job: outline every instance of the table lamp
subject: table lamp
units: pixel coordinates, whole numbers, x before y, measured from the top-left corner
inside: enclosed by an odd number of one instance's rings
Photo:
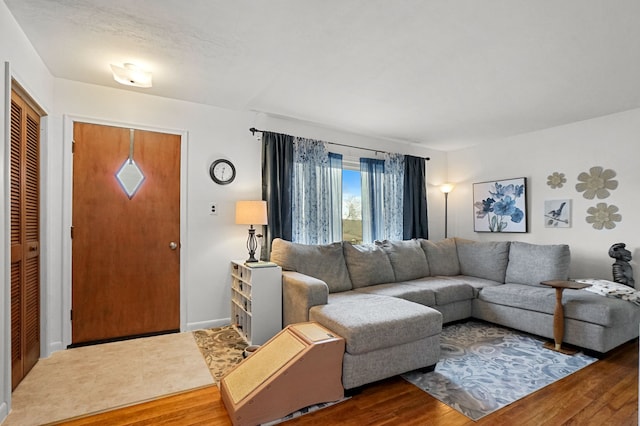
[[[235,220],[236,224],[250,225],[249,230],[249,235],[247,241],[247,248],[249,253],[249,257],[245,262],[259,262],[255,257],[255,253],[257,248],[257,242],[254,225],[267,225],[267,212],[266,201],[236,201],[236,216]]]

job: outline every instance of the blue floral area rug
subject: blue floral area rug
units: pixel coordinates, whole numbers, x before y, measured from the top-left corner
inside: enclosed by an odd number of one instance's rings
[[[486,323],[468,322],[444,327],[441,336],[441,355],[434,371],[429,373],[411,372],[401,377],[473,420],[477,420],[589,365],[598,359],[580,353],[569,356],[543,348],[544,341],[533,336]]]

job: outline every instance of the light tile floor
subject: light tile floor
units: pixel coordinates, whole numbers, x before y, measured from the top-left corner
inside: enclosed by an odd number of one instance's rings
[[[39,425],[153,399],[165,395],[213,384],[212,376],[191,333],[185,332],[70,349],[53,353],[51,357],[40,360],[12,394],[12,410],[2,426],[20,426]]]

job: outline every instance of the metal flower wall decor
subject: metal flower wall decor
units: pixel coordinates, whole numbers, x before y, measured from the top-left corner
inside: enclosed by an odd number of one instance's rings
[[[618,186],[618,181],[611,179],[616,176],[616,172],[610,169],[605,170],[599,166],[595,166],[589,169],[589,173],[583,172],[578,175],[578,181],[580,181],[575,187],[578,192],[583,192],[583,197],[590,200],[595,198],[602,199],[607,198],[610,194],[609,190],[615,190]]]
[[[583,198],[591,200],[595,198],[602,199],[609,197],[611,191],[617,189],[618,185],[618,181],[613,179],[616,175],[616,171],[598,166],[590,167],[589,172],[583,172],[579,174],[577,178],[579,182],[575,186],[576,190],[583,193]],[[606,203],[597,203],[596,206],[589,207],[587,210],[586,222],[592,225],[595,230],[612,229],[616,227],[616,222],[621,222],[622,216],[618,213],[619,208],[613,204],[609,205]]]
[[[567,180],[564,173],[554,172],[552,174],[547,177],[547,185],[551,187],[553,189],[562,188],[563,184],[567,182]]]
[[[586,211],[590,215],[586,217],[586,222],[592,224],[593,228],[598,230],[607,229],[612,229],[616,226],[615,222],[621,222],[622,216],[618,214],[619,208],[614,205],[607,205],[607,203],[599,203],[594,207],[589,207]]]

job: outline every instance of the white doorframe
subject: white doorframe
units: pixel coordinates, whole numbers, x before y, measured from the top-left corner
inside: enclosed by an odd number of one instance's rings
[[[4,147],[0,152],[0,171],[4,185],[0,190],[4,202],[0,217],[3,229],[0,239],[0,270],[4,271],[0,288],[0,304],[2,311],[0,318],[0,340],[3,348],[0,354],[0,412],[0,422],[4,421],[11,408],[12,384],[11,337],[11,295],[10,260],[9,239],[11,222],[10,215],[10,168],[11,156],[10,152],[11,122],[11,96],[12,90],[16,90],[20,95],[40,116],[40,141],[39,145],[40,165],[40,238],[40,357],[46,357],[49,334],[46,324],[46,317],[49,307],[46,295],[49,252],[47,237],[49,230],[46,223],[46,198],[48,193],[43,178],[46,174],[49,157],[49,112],[42,107],[43,103],[33,95],[34,92],[12,68],[10,62],[4,62],[4,76],[3,83],[0,88],[0,96],[4,105],[4,116],[0,125],[0,131]]]
[[[0,172],[2,176],[0,180],[3,184],[0,190],[1,202],[0,221],[2,228],[2,232],[0,236],[0,267],[2,277],[0,299],[0,342],[2,346],[0,356],[0,379],[0,423],[4,420],[8,414],[11,407],[11,383],[12,379],[11,360],[11,299],[10,250],[5,250],[10,244],[8,236],[10,232],[10,203],[6,201],[10,196],[10,153],[7,149],[10,139],[10,126],[5,126],[6,123],[10,123],[11,109],[10,97],[11,71],[9,62],[5,62],[3,84],[0,88],[0,92],[4,106],[4,116],[0,118],[0,130],[3,146],[0,150]]]
[[[72,217],[73,161],[72,148],[74,123],[78,122],[117,127],[131,128],[161,133],[181,135],[180,182],[180,261],[180,330],[185,332],[187,317],[186,273],[187,245],[181,243],[187,234],[187,154],[188,132],[184,130],[167,129],[145,125],[118,122],[107,120],[71,115],[64,115],[63,122],[63,148],[64,152],[63,187],[62,242],[62,255],[63,259],[62,272],[62,310],[61,314],[63,319],[62,332],[62,339],[64,348],[71,344],[72,336],[72,326],[70,318],[72,287],[72,250],[70,232]]]

